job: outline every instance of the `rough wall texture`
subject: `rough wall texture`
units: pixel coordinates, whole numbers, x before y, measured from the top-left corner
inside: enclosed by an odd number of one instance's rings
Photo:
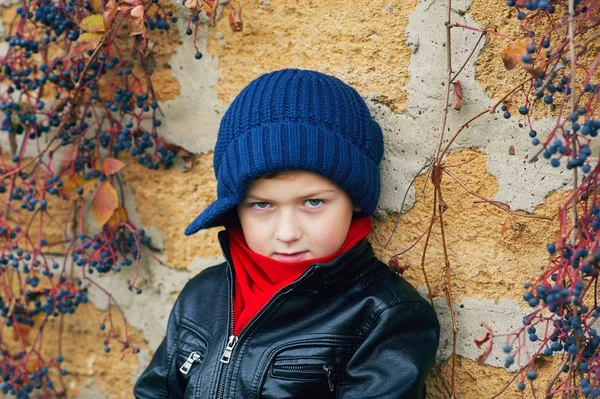
[[[186,22],[180,21],[179,38],[172,39],[160,59],[171,68],[155,76],[165,120],[161,133],[170,141],[200,155],[190,172],[179,167],[151,172],[128,160],[122,174],[128,196],[127,211],[150,232],[158,261],[148,257],[142,267],[145,279],[143,295],[135,296],[125,289],[129,274],[102,277],[101,286],[110,287],[135,332],[133,337],[142,348],[139,357],[127,356],[123,362],[116,361],[117,354],[104,355],[98,325],[106,308],[106,297],[97,292],[90,294],[99,311],[90,306],[68,321],[75,341],[64,348],[77,356],[66,368],[84,371],[67,381],[74,395],[83,398],[129,398],[132,385],[163,336],[168,313],[181,286],[199,270],[219,260],[220,254],[214,230],[183,237],[183,229],[215,197],[211,150],[221,114],[236,93],[257,75],[284,67],[312,68],[339,76],[363,94],[385,133],[386,150],[382,168],[383,192],[371,239],[383,261],[413,245],[428,227],[432,205],[432,185],[421,168],[433,154],[438,140],[445,76],[444,20],[446,3],[438,0],[406,1],[252,1],[244,2],[244,32],[232,34],[225,18],[197,40],[204,57],[201,61],[193,61],[191,39],[183,34]],[[483,333],[480,322],[485,321],[501,334],[518,327],[525,310],[520,301],[523,283],[546,265],[545,243],[553,240],[556,208],[564,196],[565,177],[542,162],[528,163],[532,150],[518,120],[505,121],[497,114],[483,117],[460,136],[448,157],[442,188],[447,209],[445,216],[455,311],[459,329],[455,386],[458,398],[492,397],[514,376],[501,368],[503,361],[496,349],[483,366],[474,362],[480,352],[472,341]],[[450,132],[520,79],[518,70],[507,74],[498,55],[507,41],[492,35],[482,42],[463,72],[464,104],[462,112],[450,111],[449,124]],[[429,398],[447,398],[450,391],[452,336],[451,318],[444,297],[445,278],[439,226],[435,224],[424,265],[443,329],[438,362],[428,381]],[[517,35],[518,27],[504,0],[453,0],[453,21],[493,29],[509,36]],[[399,258],[408,268],[403,275],[427,295],[421,264],[423,239]],[[453,32],[453,63],[460,66],[475,43],[480,33],[455,28]],[[512,213],[481,201],[481,197],[510,204]],[[540,362],[539,370],[549,369],[552,359]],[[389,244],[385,245],[399,216],[398,226]],[[516,397],[512,387],[500,397]],[[179,3],[176,10],[187,16]],[[409,182],[421,171],[411,188]],[[166,45],[164,37],[157,46]]]
[[[222,80],[216,89],[220,100],[227,103],[252,79],[266,72],[287,67],[314,69],[340,77],[362,93],[375,93],[377,101],[387,105],[396,112],[405,110],[406,94],[405,89],[408,79],[407,67],[410,51],[404,40],[404,31],[408,22],[408,16],[416,4],[416,0],[374,0],[367,3],[351,1],[289,1],[254,1],[245,3],[243,13],[245,22],[244,31],[239,34],[232,34],[226,18],[221,20],[209,37],[208,46],[209,53],[219,56],[219,72]]]

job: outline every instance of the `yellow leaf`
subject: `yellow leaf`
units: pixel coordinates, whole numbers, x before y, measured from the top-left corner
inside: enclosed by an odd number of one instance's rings
[[[98,41],[102,38],[103,34],[101,33],[83,32],[80,36],[78,41],[86,43],[94,43]]]
[[[98,14],[93,14],[88,16],[81,21],[80,26],[84,31],[96,33],[94,32],[104,32],[105,30],[104,23],[104,19],[102,15]]]
[[[100,226],[104,226],[108,222],[119,205],[118,200],[117,192],[109,181],[105,180],[98,189],[94,198],[92,206],[92,210]]]

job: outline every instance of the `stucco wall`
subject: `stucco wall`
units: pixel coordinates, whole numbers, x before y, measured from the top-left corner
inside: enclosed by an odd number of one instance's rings
[[[160,133],[169,141],[199,155],[192,170],[185,170],[179,162],[174,169],[151,171],[130,161],[121,173],[126,185],[129,214],[149,232],[159,261],[146,257],[143,266],[145,281],[142,295],[132,295],[126,288],[129,271],[97,278],[101,285],[110,288],[134,331],[132,339],[142,349],[138,356],[128,355],[121,362],[119,353],[104,354],[99,326],[107,308],[106,296],[92,288],[92,302],[69,320],[73,341],[66,348],[72,355],[65,368],[79,371],[66,378],[75,398],[130,398],[132,385],[163,337],[169,311],[181,286],[198,271],[221,260],[214,229],[185,238],[183,228],[216,196],[211,151],[221,115],[237,92],[260,73],[287,67],[314,69],[335,75],[355,87],[366,99],[373,114],[383,128],[387,147],[382,165],[383,191],[371,238],[378,254],[383,261],[413,245],[429,225],[432,205],[432,185],[423,174],[410,183],[434,152],[438,141],[445,80],[445,2],[432,0],[332,1],[255,0],[243,2],[244,32],[232,34],[225,17],[212,29],[203,29],[197,41],[205,57],[195,61],[190,37],[184,35],[186,23],[180,20],[178,40],[158,39],[160,54],[154,79],[166,118]],[[528,158],[533,152],[525,129],[520,128],[518,119],[506,121],[496,114],[481,118],[459,137],[446,161],[458,182],[445,175],[442,184],[446,205],[445,222],[450,257],[452,286],[459,332],[457,349],[456,382],[457,398],[490,397],[514,376],[503,368],[503,356],[495,351],[483,366],[474,362],[480,352],[472,340],[485,332],[479,323],[484,320],[499,332],[507,332],[519,325],[526,310],[521,300],[523,282],[540,272],[547,262],[545,243],[551,241],[558,224],[552,218],[565,194],[562,190],[568,176],[540,161],[529,164]],[[519,71],[505,72],[498,52],[506,43],[496,38],[483,40],[462,74],[464,103],[462,111],[449,110],[449,132],[489,104],[512,82],[519,81]],[[450,387],[451,321],[445,299],[446,277],[438,227],[434,229],[424,265],[443,327],[438,363],[428,381],[429,398],[447,398]],[[507,10],[505,0],[453,0],[453,20],[473,26],[488,27],[514,36],[518,32],[513,12]],[[424,275],[420,265],[423,239],[399,260],[408,267],[403,275],[426,296]],[[476,42],[479,32],[453,29],[453,65],[460,65]],[[481,202],[470,192],[511,205],[514,214]],[[385,246],[398,217],[399,223],[390,244]],[[516,397],[514,385],[500,397]],[[402,215],[400,209],[405,192],[409,191]],[[10,9],[3,10],[3,20],[8,21]],[[187,16],[178,0],[177,11]],[[540,371],[551,366],[540,364]]]

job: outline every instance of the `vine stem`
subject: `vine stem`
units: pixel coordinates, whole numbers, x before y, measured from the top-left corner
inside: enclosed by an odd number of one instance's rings
[[[448,0],[447,5],[445,26],[446,30],[446,88],[443,109],[442,123],[440,131],[440,135],[433,166],[432,175],[434,179],[434,202],[433,217],[439,217],[439,221],[443,247],[446,277],[446,298],[452,319],[453,331],[451,378],[451,387],[450,398],[455,399],[456,356],[456,349],[458,330],[455,317],[451,284],[451,267],[447,252],[444,227],[444,221],[442,216],[445,205],[442,198],[441,187],[442,166],[443,156],[441,153],[447,122],[450,93],[450,89],[452,80],[452,54],[451,27],[452,0]]]
[[[571,88],[570,101],[571,99],[571,112],[574,113],[576,112],[577,101],[575,92],[576,84],[576,62],[574,36],[573,28],[574,8],[574,0],[569,0],[568,5],[568,30],[570,54],[570,73],[569,88]],[[573,189],[574,195],[572,196],[571,217],[571,222],[572,226],[571,233],[571,243],[575,243],[575,237],[576,231],[575,226],[577,222],[577,197],[576,193],[578,185],[578,181],[577,168],[573,168]],[[572,144],[573,157],[575,157],[577,150],[577,145],[576,140],[572,140],[571,146]]]

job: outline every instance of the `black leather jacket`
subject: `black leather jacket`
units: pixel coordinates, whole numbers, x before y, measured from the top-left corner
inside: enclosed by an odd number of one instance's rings
[[[176,301],[168,322],[167,333],[148,367],[136,383],[134,393],[137,399],[163,398],[207,399],[300,398],[425,398],[424,379],[434,361],[439,339],[439,325],[436,315],[430,306],[411,285],[375,258],[370,244],[365,239],[330,264],[313,264],[299,279],[279,291],[235,338],[232,334],[232,269],[228,255],[227,236],[222,231],[218,236],[227,262],[204,270],[187,283]]]

